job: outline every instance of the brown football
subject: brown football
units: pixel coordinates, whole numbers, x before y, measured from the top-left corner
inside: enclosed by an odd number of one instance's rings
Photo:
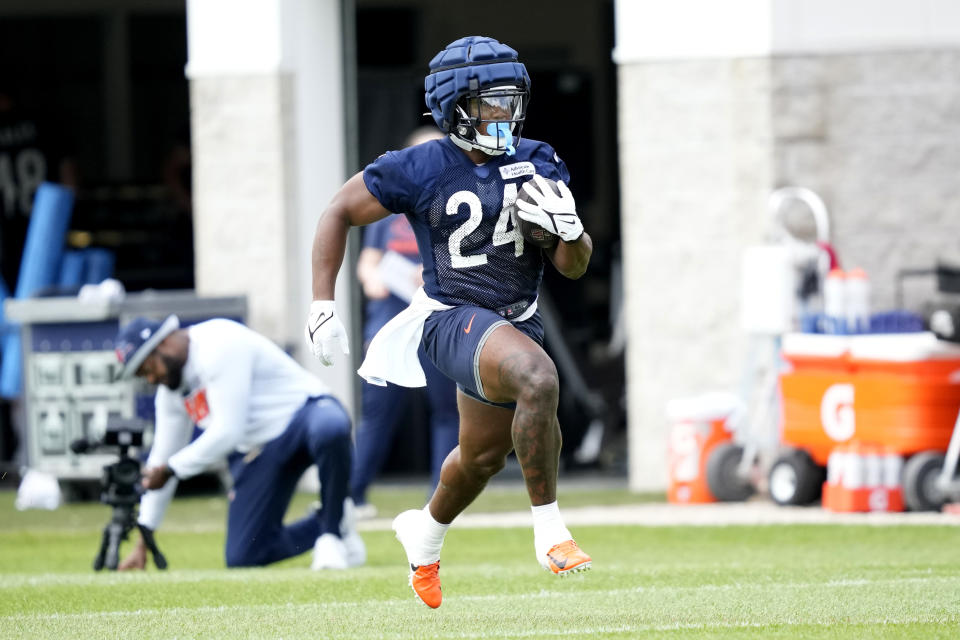
[[[558,236],[548,231],[542,227],[534,223],[524,220],[515,213],[515,224],[526,242],[538,247],[548,249],[554,247],[558,241]],[[536,204],[522,187],[519,190],[518,199],[532,204]],[[559,196],[560,192],[555,182],[549,179],[545,179],[550,186]]]

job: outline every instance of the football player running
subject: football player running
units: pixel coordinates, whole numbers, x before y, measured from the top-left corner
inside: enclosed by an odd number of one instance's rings
[[[546,257],[562,275],[575,280],[585,273],[593,245],[577,214],[566,167],[549,144],[520,137],[530,95],[530,78],[515,50],[489,37],[471,36],[454,41],[431,60],[425,82],[425,99],[434,120],[447,137],[383,155],[343,185],[318,221],[312,249],[313,295],[305,334],[315,356],[329,366],[338,348],[347,354],[346,332],[334,307],[334,287],[350,227],[368,224],[397,212],[407,212],[423,258],[423,285],[407,309],[382,328],[372,341],[359,373],[370,382],[422,387],[426,382],[415,351],[421,342],[431,361],[458,384],[459,445],[446,457],[435,492],[422,510],[406,510],[392,523],[411,568],[410,583],[417,597],[430,607],[439,607],[442,597],[438,570],[442,543],[450,523],[480,494],[489,479],[503,468],[509,452],[516,451],[533,511],[535,556],[544,568],[560,576],[589,568],[592,559],[577,547],[558,510],[556,490],[561,437],[557,414],[559,385],[556,367],[543,348],[543,326],[536,302]],[[514,214],[561,237],[554,248],[542,250],[525,242],[511,219]],[[526,189],[534,203],[516,201],[519,188]],[[558,195],[543,178],[559,182]]]

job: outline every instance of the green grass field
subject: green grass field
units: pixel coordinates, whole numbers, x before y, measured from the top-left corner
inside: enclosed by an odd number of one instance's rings
[[[364,531],[369,557],[366,567],[344,572],[310,572],[308,554],[264,569],[226,570],[222,560],[224,499],[218,496],[175,500],[157,539],[172,565],[167,572],[95,573],[90,567],[109,510],[100,504],[70,504],[54,512],[16,512],[10,491],[0,495],[0,638],[554,638],[577,637],[606,638],[664,637],[675,638],[956,638],[960,628],[960,529],[948,526],[852,526],[662,527],[594,526],[575,528],[578,541],[594,558],[594,570],[561,580],[541,570],[534,560],[530,529],[452,529],[447,537],[441,569],[445,600],[440,610],[427,610],[410,593],[402,548],[389,531]],[[379,490],[371,496],[385,517],[423,501],[421,490]],[[526,508],[525,496],[518,490],[492,489],[470,508],[473,512]],[[638,497],[621,490],[561,492],[562,506],[637,501]],[[301,514],[311,498],[298,495],[290,514]]]

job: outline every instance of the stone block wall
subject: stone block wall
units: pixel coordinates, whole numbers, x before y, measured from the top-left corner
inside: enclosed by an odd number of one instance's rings
[[[832,239],[844,267],[861,266],[871,277],[873,308],[881,310],[894,308],[897,270],[910,267],[931,268],[937,259],[960,263],[960,114],[960,50],[933,50],[784,58],[773,60],[774,171],[777,184],[797,184],[811,187],[823,197],[831,213]],[[932,280],[906,282],[905,306],[919,310],[936,295]]]
[[[248,323],[281,345],[287,342],[288,313],[295,312],[299,320],[304,309],[289,310],[290,286],[294,282],[291,259],[296,253],[292,227],[295,221],[290,172],[295,168],[291,84],[288,75],[274,73],[194,78],[191,83],[191,103],[194,167],[195,219],[195,245],[202,248],[196,255],[196,289],[201,296],[246,295],[248,300]]]
[[[907,267],[932,267],[937,258],[960,260],[960,100],[960,50],[632,62],[619,66],[619,115],[625,303],[628,331],[627,371],[631,487],[637,490],[662,489],[667,483],[666,459],[668,425],[664,411],[668,399],[716,390],[746,393],[760,373],[747,368],[752,343],[739,327],[740,260],[745,247],[762,242],[768,225],[767,196],[779,186],[805,186],[821,194],[831,214],[832,240],[845,267],[862,266],[872,278],[874,309],[892,308],[897,270]],[[920,306],[933,295],[929,283],[911,285],[906,296],[908,305]]]

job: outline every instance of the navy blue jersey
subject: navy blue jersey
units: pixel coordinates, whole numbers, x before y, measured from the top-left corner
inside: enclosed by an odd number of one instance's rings
[[[543,250],[524,242],[512,221],[512,213],[519,186],[537,174],[553,180],[569,181],[568,169],[548,144],[522,138],[514,156],[493,156],[482,166],[475,165],[464,152],[446,137],[383,155],[365,168],[363,176],[367,188],[385,208],[393,212],[406,212],[416,235],[424,266],[425,291],[433,299],[452,305],[470,304],[494,310],[520,302],[532,302],[536,297],[543,271]]]

